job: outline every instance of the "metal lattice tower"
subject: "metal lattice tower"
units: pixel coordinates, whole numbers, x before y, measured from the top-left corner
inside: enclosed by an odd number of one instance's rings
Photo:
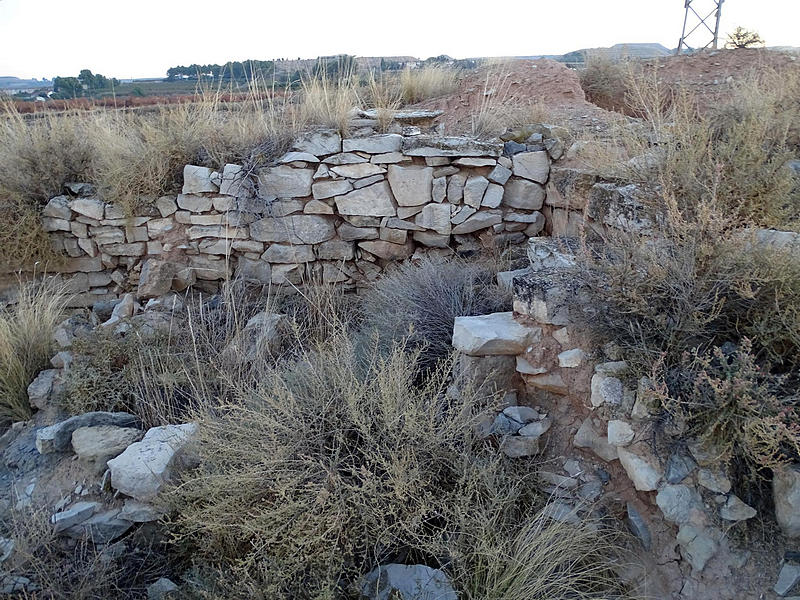
[[[722,5],[725,0],[685,0],[685,15],[682,33],[676,53],[678,55],[685,51],[692,52],[709,48],[717,49]],[[696,46],[690,46],[687,40],[691,37]],[[698,44],[706,39],[704,46]],[[709,34],[712,36],[710,40],[705,36]],[[710,8],[710,12],[706,13]]]

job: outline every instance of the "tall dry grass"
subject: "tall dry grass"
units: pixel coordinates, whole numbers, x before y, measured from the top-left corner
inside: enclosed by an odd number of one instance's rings
[[[94,151],[91,143],[92,115],[77,111],[60,115],[46,113],[30,118],[20,113],[12,102],[0,104],[0,112],[3,116],[0,120],[0,171],[3,175],[0,185],[0,191],[20,197],[35,206],[42,206],[51,197],[60,193],[66,181],[83,181],[91,175]]]
[[[472,134],[482,137],[495,137],[508,129],[531,123],[552,122],[552,116],[542,102],[521,102],[511,97],[511,87],[513,82],[511,70],[511,63],[507,60],[495,60],[487,65],[483,82],[483,93],[481,103],[477,111],[472,117]]]
[[[614,569],[625,560],[624,536],[593,517],[579,518],[575,524],[554,521],[546,516],[546,511],[539,511],[528,518],[515,534],[509,535],[507,531],[500,534],[488,522],[484,534],[475,539],[466,564],[457,566],[464,590],[465,600],[539,600],[568,598],[578,600],[603,600],[607,598],[627,599],[632,597]]]
[[[335,129],[345,135],[349,132],[350,122],[353,116],[353,110],[356,106],[358,96],[353,78],[349,77],[342,80],[338,80],[322,77],[311,77],[303,80],[301,86],[302,98],[299,102],[299,114],[304,125],[318,125]]]
[[[696,95],[689,90],[665,86],[658,78],[656,69],[645,71],[618,65],[624,82],[624,96],[627,109],[642,118],[637,122],[617,121],[611,132],[611,151],[605,152],[601,144],[586,157],[589,165],[611,177],[617,177],[644,184],[658,184],[666,195],[674,198],[679,210],[686,212],[696,207],[715,205],[721,213],[734,216],[740,223],[781,228],[794,228],[800,215],[800,189],[786,163],[800,155],[800,77],[799,71],[764,69],[742,74],[732,85],[732,93],[710,106],[702,106]],[[631,157],[630,161],[621,160],[621,156]]]
[[[436,66],[426,66],[418,69],[412,69],[408,68],[402,71],[400,78],[400,94],[405,104],[413,104],[426,99],[448,94],[456,90],[458,85],[458,74],[457,70]]]
[[[54,352],[53,333],[62,316],[65,298],[61,287],[53,279],[42,282],[33,282],[20,285],[17,302],[0,313],[0,421],[21,421],[30,417],[32,410],[28,400],[27,388],[39,370],[45,368]]]

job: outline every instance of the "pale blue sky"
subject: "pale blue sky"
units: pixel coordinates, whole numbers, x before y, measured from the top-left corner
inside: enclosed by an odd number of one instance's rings
[[[444,53],[456,57],[556,54],[580,48],[612,45],[616,43],[657,42],[671,48],[677,45],[682,22],[684,0],[514,0],[498,1],[386,0],[300,0],[295,2],[264,0],[137,0],[129,3],[111,0],[0,0],[0,74],[36,78],[76,74],[82,67],[118,78],[163,76],[168,67],[179,64],[224,62],[228,60],[291,58],[343,53],[365,56],[411,55],[423,58]],[[800,0],[726,0],[723,6],[723,35],[739,25],[758,31],[769,45],[800,46]],[[699,10],[711,0],[694,0]]]

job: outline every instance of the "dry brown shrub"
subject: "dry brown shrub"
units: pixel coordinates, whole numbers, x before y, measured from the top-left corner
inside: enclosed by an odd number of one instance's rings
[[[373,348],[358,348],[342,330],[323,343],[306,349],[298,361],[277,369],[263,366],[257,376],[241,384],[232,402],[214,411],[200,411],[199,470],[187,474],[169,496],[177,516],[174,524],[177,540],[195,547],[198,557],[212,564],[236,564],[267,598],[311,598],[334,597],[352,592],[360,577],[380,561],[403,558],[414,561],[433,561],[447,555],[451,537],[482,522],[488,497],[499,524],[514,522],[537,501],[531,480],[520,471],[523,463],[508,462],[472,433],[482,401],[467,393],[458,399],[445,396],[446,370],[438,370],[427,382],[416,384],[416,358],[398,345],[387,357]]]
[[[0,211],[4,216],[0,224],[0,273],[22,270],[26,271],[56,269],[63,258],[54,249],[49,236],[42,227],[39,210],[20,195],[0,189]]]
[[[756,491],[763,487],[764,475],[769,471],[800,459],[800,416],[797,411],[796,374],[785,376],[776,375],[759,365],[752,351],[750,340],[744,338],[738,347],[729,344],[711,349],[702,354],[697,350],[685,354],[680,365],[667,369],[660,365],[655,366],[652,380],[656,383],[656,395],[669,412],[680,417],[688,426],[687,432],[715,454],[714,461],[723,465],[729,473],[734,474],[738,490],[747,501],[760,504]]]
[[[0,105],[0,170],[3,174],[0,190],[26,200],[34,206],[43,206],[49,198],[61,193],[64,183],[72,181],[87,181],[91,174],[93,151],[90,133],[92,115],[82,112],[71,112],[60,115],[48,113],[31,117],[20,114],[11,104]]]
[[[631,65],[627,63],[613,60],[609,57],[597,54],[591,54],[586,57],[585,66],[579,73],[580,84],[586,95],[587,100],[607,110],[625,112],[628,107],[626,98],[628,89]]]
[[[382,276],[364,295],[362,300],[363,328],[369,332],[376,332],[383,347],[387,348],[401,340],[405,340],[409,347],[423,351],[420,357],[422,366],[431,366],[450,353],[454,319],[459,316],[469,316],[507,310],[510,305],[510,294],[496,285],[496,271],[486,265],[457,258],[443,262],[427,258],[417,261],[407,261],[394,267]]]
[[[663,195],[674,199],[679,209],[686,213],[713,203],[723,215],[738,219],[740,225],[755,224],[768,227],[794,228],[800,214],[800,188],[791,170],[786,167],[787,161],[798,156],[800,134],[800,75],[767,69],[745,74],[734,83],[731,94],[713,106],[701,110],[695,96],[687,90],[666,88],[657,78],[657,69],[647,71],[631,71],[626,80],[626,103],[642,120],[634,123],[619,121],[612,133],[612,152],[591,155],[589,163],[604,175],[636,182],[660,185]],[[621,155],[635,158],[628,162],[619,159]]]
[[[657,217],[653,231],[646,234],[609,230],[597,245],[589,245],[578,261],[576,285],[582,289],[584,324],[603,338],[620,344],[639,375],[651,374],[668,417],[678,417],[673,435],[712,438],[722,449],[720,460],[732,466],[739,492],[757,503],[768,468],[797,456],[797,433],[791,426],[800,366],[800,261],[792,247],[780,248],[765,242],[759,227],[798,229],[799,188],[786,165],[796,149],[792,142],[800,109],[797,78],[777,78],[773,71],[743,77],[732,96],[718,106],[701,112],[690,95],[680,91],[666,99],[657,81],[638,80],[630,88],[645,117],[643,127],[631,128],[618,140],[637,160],[609,169],[613,175],[636,182],[650,190],[650,209]]]

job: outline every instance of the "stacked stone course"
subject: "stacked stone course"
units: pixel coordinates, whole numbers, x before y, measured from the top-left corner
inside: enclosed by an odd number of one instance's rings
[[[377,278],[388,262],[426,255],[444,256],[523,242],[545,230],[544,208],[552,154],[545,143],[517,144],[512,150],[502,141],[420,134],[404,135],[393,133],[344,138],[334,130],[317,130],[296,139],[291,150],[271,165],[249,173],[241,165],[227,164],[221,173],[202,166],[186,165],[182,194],[158,198],[150,207],[132,216],[94,196],[92,185],[71,186],[67,194],[52,198],[43,211],[42,223],[57,250],[68,256],[61,269],[73,306],[89,306],[135,289],[141,297],[152,297],[194,285],[211,290],[228,277],[238,277],[258,284],[284,286],[316,281],[359,287]]]

